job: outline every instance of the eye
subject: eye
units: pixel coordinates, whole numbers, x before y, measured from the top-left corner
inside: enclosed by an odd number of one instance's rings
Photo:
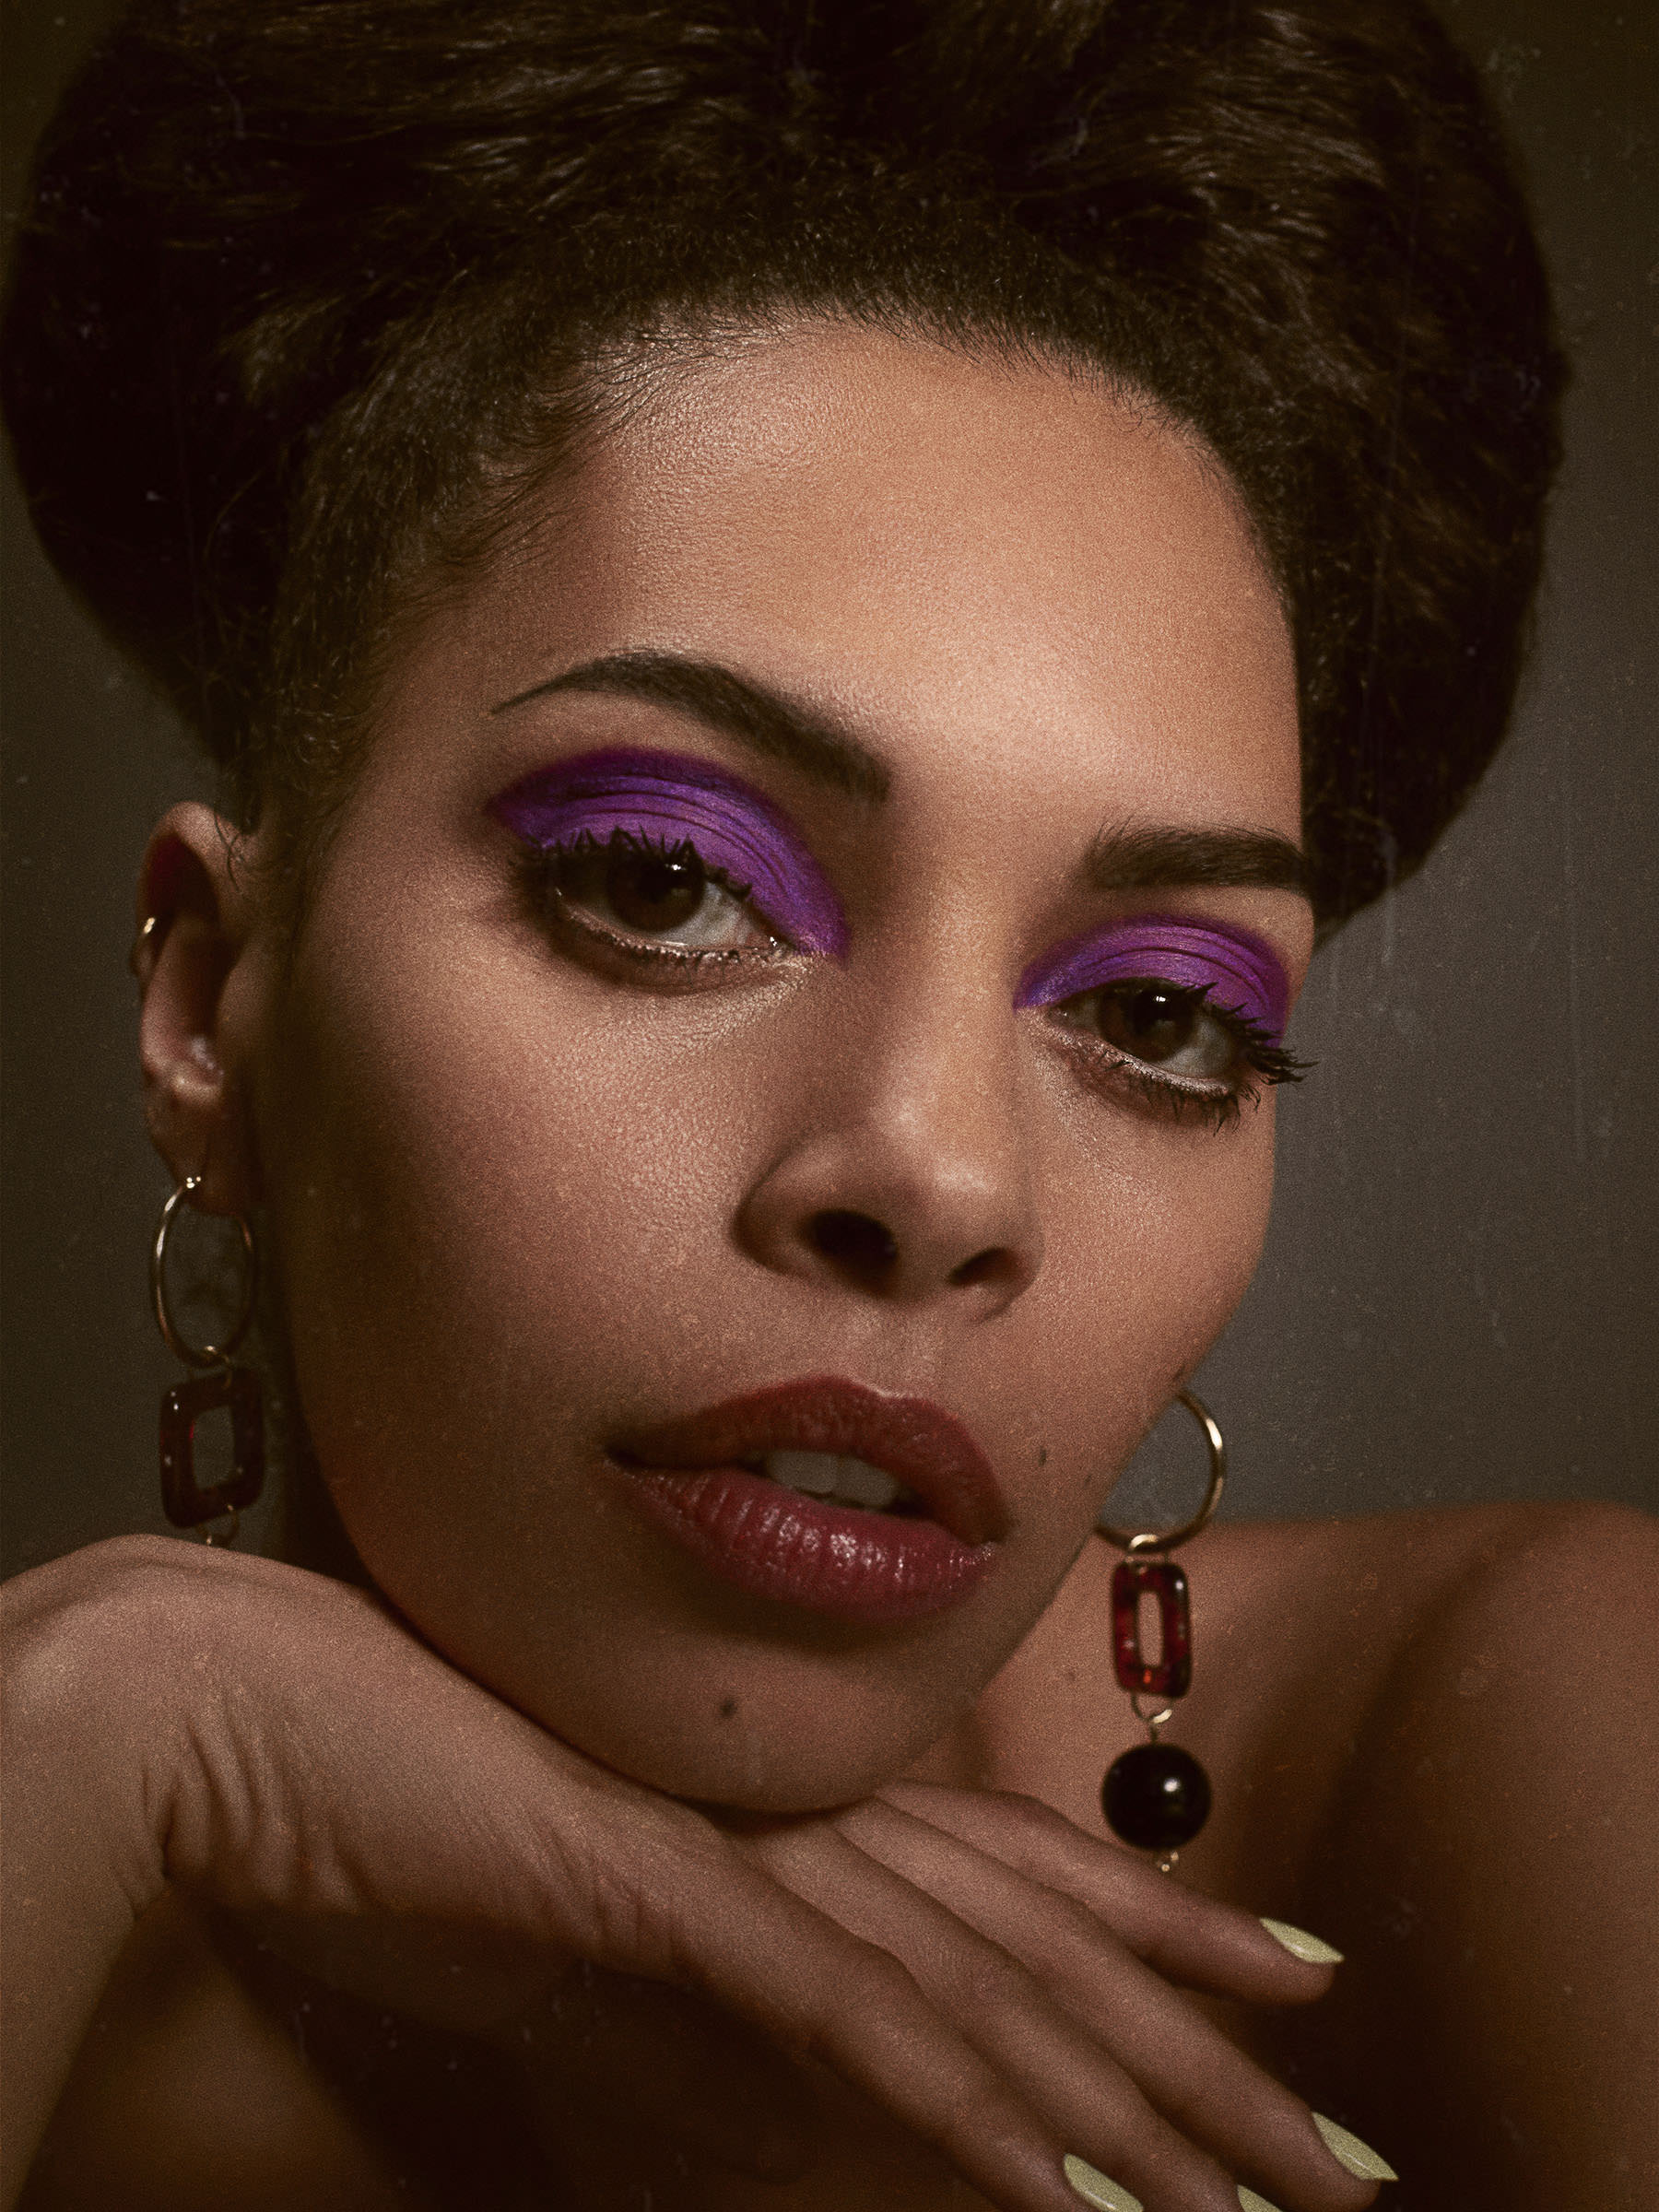
[[[567,911],[613,935],[694,952],[724,952],[779,946],[782,941],[748,902],[748,887],[734,884],[706,865],[688,840],[671,846],[618,830],[602,844],[589,838],[544,854],[545,882]]]
[[[1238,1023],[1206,1007],[1205,992],[1181,988],[1155,980],[1132,979],[1111,984],[1072,1002],[1073,1025],[1091,1030],[1112,1047],[1135,1060],[1171,1074],[1213,1081],[1226,1079],[1234,1074],[1241,1045]]]

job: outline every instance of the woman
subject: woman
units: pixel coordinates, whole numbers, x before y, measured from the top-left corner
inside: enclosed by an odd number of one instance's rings
[[[52,139],[11,303],[10,421],[53,554],[224,761],[232,818],[176,808],[146,855],[136,951],[151,1134],[196,1207],[253,1217],[299,1409],[285,1560],[142,1543],[95,1547],[11,1585],[9,2187],[33,2203],[454,2204],[1363,2206],[1393,2157],[1415,2206],[1639,2203],[1643,2178],[1639,1765],[1596,1713],[1611,1669],[1640,1696],[1645,1524],[1518,1511],[1204,1533],[1190,1547],[1197,1675],[1169,1732],[1208,1770],[1216,1808],[1171,1879],[1102,1838],[1100,1772],[1144,1734],[1112,1678],[1112,1553],[1090,1535],[1115,1477],[1228,1318],[1260,1249],[1286,1020],[1314,941],[1422,859],[1501,734],[1532,580],[1559,375],[1524,218],[1463,66],[1414,10],[654,16],[409,6],[139,13],[82,80]],[[1393,1911],[1397,1932],[1336,1968],[1326,1945]],[[1471,1799],[1501,1806],[1476,1865],[1458,1849]]]

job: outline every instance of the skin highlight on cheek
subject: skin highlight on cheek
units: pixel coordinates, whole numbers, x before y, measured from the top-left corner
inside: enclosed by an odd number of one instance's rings
[[[488,811],[525,844],[541,851],[572,847],[582,839],[602,845],[618,832],[670,850],[688,841],[703,864],[744,885],[756,906],[798,950],[841,958],[847,949],[848,927],[838,897],[794,829],[769,801],[740,780],[692,758],[634,748],[610,748],[535,771],[490,802]]]

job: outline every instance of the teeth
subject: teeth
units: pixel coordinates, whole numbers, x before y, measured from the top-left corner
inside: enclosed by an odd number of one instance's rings
[[[767,1477],[798,1492],[879,1511],[889,1510],[898,1500],[911,1500],[912,1495],[887,1472],[852,1456],[807,1451],[780,1450],[764,1454],[759,1464]]]
[[[838,1476],[834,1495],[875,1511],[891,1507],[899,1494],[900,1487],[890,1475],[854,1457],[842,1457],[838,1464]]]
[[[764,1455],[761,1462],[764,1472],[772,1479],[798,1491],[816,1496],[827,1496],[835,1491],[841,1461],[834,1454],[803,1451],[774,1451]]]

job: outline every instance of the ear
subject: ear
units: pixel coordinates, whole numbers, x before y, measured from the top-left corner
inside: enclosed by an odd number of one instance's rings
[[[142,991],[140,1053],[147,1127],[178,1182],[192,1173],[203,1178],[195,1204],[208,1213],[244,1213],[259,1197],[259,1171],[252,1109],[253,975],[253,937],[257,907],[250,884],[253,844],[220,816],[200,804],[182,804],[171,810],[151,837],[142,865],[137,890],[138,935],[132,963]]]

